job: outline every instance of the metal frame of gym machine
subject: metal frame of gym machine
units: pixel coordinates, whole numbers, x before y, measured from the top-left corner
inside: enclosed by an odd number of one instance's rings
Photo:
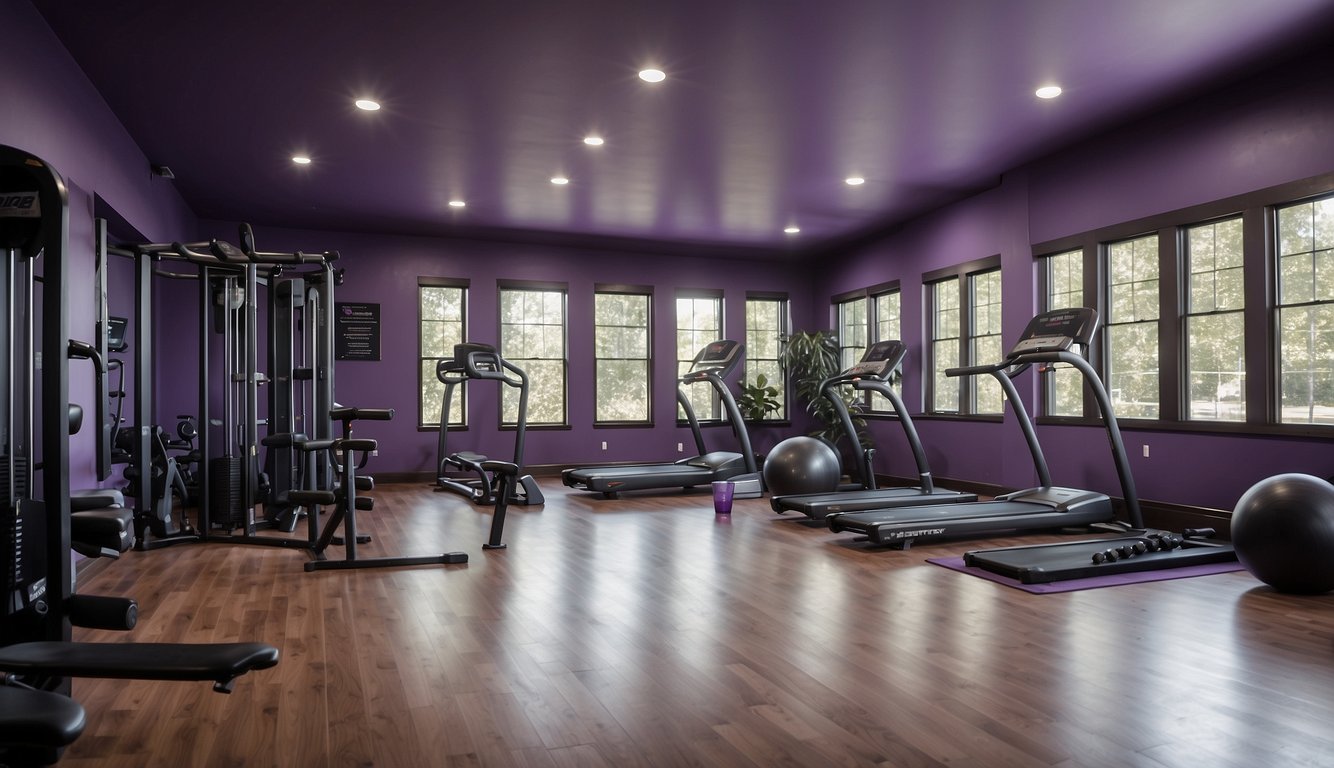
[[[295,274],[269,277],[267,307],[269,392],[267,425],[269,434],[304,434],[311,439],[331,439],[335,436],[328,414],[333,407],[333,357],[332,312],[334,287],[339,283],[340,271],[323,261],[318,271],[299,271]],[[285,498],[286,491],[292,490],[303,469],[298,451],[289,443],[268,447],[263,465],[270,481],[270,496],[264,500],[266,518],[275,522],[285,517],[295,525],[297,507]],[[316,480],[319,487],[326,487],[329,473],[328,462],[318,462]],[[290,533],[291,525],[279,525]]]
[[[593,465],[569,468],[562,472],[562,483],[568,487],[600,493],[606,498],[615,499],[621,491],[684,489],[726,480],[735,484],[734,498],[755,498],[763,493],[762,476],[757,467],[748,430],[731,391],[724,380],[744,361],[745,345],[734,340],[720,339],[707,344],[696,354],[688,371],[677,377],[676,400],[686,415],[699,455],[672,462],[613,465]],[[718,398],[730,428],[740,444],[740,453],[724,451],[707,452],[699,422],[684,388],[695,383],[708,383]]]
[[[529,380],[526,372],[503,358],[494,346],[473,342],[464,342],[454,346],[454,357],[438,361],[436,368],[437,379],[444,385],[438,434],[436,490],[454,492],[478,504],[493,505],[497,503],[496,496],[504,486],[509,487],[505,502],[522,505],[541,505],[545,503],[544,495],[532,475],[517,476],[513,482],[506,482],[507,474],[490,468],[497,464],[476,452],[448,452],[449,416],[453,394],[457,387],[469,381],[490,380],[519,390],[518,416],[516,425],[513,460],[505,463],[522,469],[526,433]],[[449,466],[476,476],[472,479],[446,474]]]
[[[110,255],[125,258],[132,263],[134,271],[134,304],[129,323],[133,337],[130,343],[134,372],[132,393],[120,392],[119,397],[130,397],[133,416],[131,430],[133,445],[128,462],[138,477],[133,498],[135,550],[141,551],[197,539],[195,532],[183,518],[180,526],[172,529],[170,517],[162,521],[162,532],[150,534],[150,519],[155,513],[152,468],[153,413],[154,393],[153,383],[152,280],[160,255],[130,247],[116,247],[109,244],[106,221],[99,218],[95,224],[95,259],[97,314],[96,348],[108,361],[109,302],[107,298],[107,276]],[[98,477],[105,480],[110,473],[110,463],[113,449],[111,433],[125,429],[99,414]],[[99,378],[98,404],[100,409],[106,405],[109,392],[109,371]],[[105,465],[102,453],[104,441],[106,446]],[[165,491],[169,498],[172,491],[169,486]]]
[[[189,540],[225,541],[307,549],[305,540],[255,536],[259,527],[253,512],[257,502],[259,423],[258,386],[270,381],[259,373],[257,344],[259,285],[270,287],[284,270],[318,274],[322,304],[306,330],[314,357],[312,370],[314,412],[327,414],[333,406],[333,293],[335,253],[262,253],[254,251],[243,224],[243,249],[217,239],[202,243],[134,244],[108,250],[136,260],[135,343],[136,372],[153,370],[151,279],[153,275],[197,280],[199,293],[199,372],[198,387],[199,453],[199,523],[195,532],[149,541],[136,523],[136,549]],[[222,487],[213,460],[212,359],[215,334],[210,327],[216,295],[222,292],[222,350],[226,387],[221,425],[230,438],[241,415],[241,432],[236,438],[238,468]],[[135,425],[140,447],[136,458],[147,457],[153,398],[151,376],[135,375]],[[243,531],[242,535],[214,531],[220,501],[234,509],[229,523]],[[279,378],[288,399],[268,412],[292,415],[291,370]],[[333,439],[332,421],[313,417],[314,439]],[[166,272],[153,267],[163,260],[192,264],[197,273]],[[151,490],[141,482],[137,505],[151,504]],[[244,291],[238,307],[230,307],[231,292]],[[319,477],[323,483],[330,475],[324,463]],[[276,303],[271,295],[269,312],[271,324]],[[276,351],[270,346],[271,362]]]
[[[71,643],[73,625],[129,630],[138,612],[132,599],[74,595],[71,555],[68,325],[65,311],[68,298],[68,195],[62,178],[44,161],[16,149],[0,146],[0,218],[38,220],[33,227],[17,227],[0,245],[5,264],[0,270],[0,321],[5,325],[0,336],[0,395],[6,399],[0,430],[4,456],[0,462],[5,490],[2,519],[6,530],[0,556],[7,600],[0,629],[0,759],[8,763],[42,764],[57,761],[61,749],[80,735],[85,723],[82,708],[68,699],[71,676],[136,679],[213,680],[215,690],[228,693],[236,676],[278,663],[278,649],[261,643],[202,644]],[[37,281],[42,284],[40,319],[35,314]],[[40,329],[40,357],[32,341]],[[32,482],[40,464],[40,491]],[[40,380],[32,372],[40,358]],[[40,440],[41,462],[33,461]],[[34,430],[34,419],[40,420],[40,437]],[[35,277],[40,256],[43,275]]]
[[[1115,517],[1111,498],[1103,493],[1052,485],[1049,469],[1032,423],[1013,380],[1035,364],[1050,362],[1053,345],[1087,347],[1099,321],[1093,309],[1074,308],[1043,312],[1029,322],[1019,340],[1000,363],[947,369],[948,377],[990,374],[1000,383],[1029,449],[1040,485],[983,501],[943,505],[898,507],[831,514],[826,519],[832,532],[848,531],[865,536],[870,543],[904,549],[916,542],[967,536],[991,535],[1026,530],[1048,530],[1108,523]],[[1117,473],[1128,499],[1135,498],[1118,426],[1104,394],[1098,401]],[[1138,505],[1128,508],[1133,526],[1142,526]]]
[[[923,446],[913,421],[901,397],[890,384],[891,376],[901,365],[906,356],[906,347],[900,340],[882,340],[869,346],[857,364],[820,382],[820,394],[832,404],[839,416],[840,423],[857,453],[856,463],[861,486],[850,490],[838,490],[825,493],[797,494],[771,497],[770,508],[780,514],[795,510],[813,520],[822,521],[830,514],[891,507],[974,502],[978,494],[936,487]],[[877,392],[890,401],[914,457],[918,486],[877,488],[873,464],[875,448],[862,446],[850,411],[836,388],[850,384],[855,390]]]

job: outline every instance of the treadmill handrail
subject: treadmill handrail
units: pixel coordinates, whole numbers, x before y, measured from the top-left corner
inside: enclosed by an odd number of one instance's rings
[[[704,377],[718,392],[728,419],[741,445],[741,452],[746,473],[754,473],[758,471],[748,431],[733,395],[718,373],[712,369],[701,372]]]
[[[893,389],[889,382],[882,379],[862,379],[854,382],[854,388],[860,390],[872,390],[886,397],[891,403],[910,446],[918,472],[919,489],[928,494],[934,492],[934,483],[922,442],[904,402],[898,392]]]
[[[1143,528],[1143,518],[1135,484],[1116,417],[1107,390],[1091,364],[1081,356],[1065,350],[1031,353],[1020,356],[1028,363],[1059,362],[1069,364],[1081,372],[1092,391],[1103,422],[1131,525],[1136,528]]]
[[[1008,358],[1003,363],[961,367],[947,369],[945,374],[952,377],[971,376],[990,374],[998,381],[1022,431],[1033,462],[1040,487],[1052,486],[1050,471],[1040,444],[1032,421],[1012,380],[1031,366],[1026,362],[1016,363]]]
[[[1033,428],[1010,378],[1035,364],[1048,363],[1064,363],[1076,368],[1086,380],[1097,404],[1108,440],[1128,516],[1133,527],[1143,527],[1142,511],[1133,477],[1110,397],[1097,373],[1084,357],[1066,349],[1011,354],[1003,364],[950,369],[945,373],[952,376],[991,373],[1001,382],[1027,436]],[[1040,481],[1043,486],[1052,485],[1043,459],[1039,466]],[[1041,453],[1033,436],[1030,448],[1035,450],[1035,460]]]
[[[869,490],[874,490],[876,485],[872,468],[866,458],[866,450],[863,446],[847,405],[834,391],[837,386],[849,382],[839,375],[822,380],[819,391],[821,396],[830,402],[838,416],[840,423],[852,446],[857,451],[856,470],[863,488]]]

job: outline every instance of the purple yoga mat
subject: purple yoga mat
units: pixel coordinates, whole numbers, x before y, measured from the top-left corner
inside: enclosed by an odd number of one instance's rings
[[[1243,570],[1243,566],[1236,562],[1229,562],[1199,565],[1170,569],[1119,574],[1070,580],[1041,584],[1025,584],[1015,579],[978,568],[965,565],[962,557],[927,559],[929,563],[1035,594],[1059,593],[1131,584],[1177,579],[1232,572]]]

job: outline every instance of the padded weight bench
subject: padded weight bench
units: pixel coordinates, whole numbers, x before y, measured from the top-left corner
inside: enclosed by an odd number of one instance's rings
[[[279,662],[279,649],[264,643],[180,644],[174,643],[96,643],[49,641],[34,641],[0,647],[0,672],[21,675],[179,681],[212,680],[218,693],[230,693],[236,678],[252,670],[271,668]]]

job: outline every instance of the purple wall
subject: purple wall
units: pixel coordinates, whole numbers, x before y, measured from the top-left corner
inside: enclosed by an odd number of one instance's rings
[[[1334,57],[1327,53],[1237,85],[1218,95],[1173,109],[1007,174],[999,187],[925,217],[871,245],[843,256],[817,290],[822,297],[895,279],[902,281],[903,335],[910,348],[904,397],[914,411],[921,406],[920,366],[923,338],[921,273],[998,253],[1002,256],[1005,337],[1014,339],[1037,307],[1031,243],[1314,176],[1334,169],[1334,85],[1323,74]],[[1334,472],[1334,444],[1330,440],[1128,430],[1125,436],[1141,498],[1228,510],[1252,483],[1277,472],[1300,471],[1327,477]],[[1023,488],[1034,476],[1012,418],[1003,425],[924,419],[918,424],[936,475]],[[1100,429],[1049,426],[1038,428],[1056,482],[1120,494],[1117,480]],[[879,470],[907,476],[913,466],[896,424],[881,421],[872,426],[882,451]],[[1036,391],[1031,374],[1020,385],[1030,410],[1035,407]],[[1146,443],[1153,458],[1141,457]]]
[[[150,176],[149,162],[31,4],[22,0],[0,0],[0,19],[4,19],[4,49],[8,70],[0,85],[0,144],[18,147],[49,162],[63,176],[70,190],[69,257],[74,277],[67,298],[69,330],[73,337],[91,341],[94,335],[93,234],[93,202],[98,196],[147,237],[158,239],[180,238],[197,229],[196,219],[170,182]],[[85,428],[71,442],[71,472],[75,486],[94,486],[93,368],[89,362],[73,361],[70,370],[70,398],[86,407]],[[77,279],[81,273],[90,276],[86,282]]]
[[[336,300],[381,304],[381,361],[340,363],[336,367],[336,399],[343,404],[397,408],[398,414],[392,423],[365,425],[364,435],[382,439],[376,466],[380,472],[427,471],[435,466],[436,433],[417,431],[418,331],[416,288],[418,276],[469,278],[468,335],[472,341],[498,342],[497,278],[568,283],[569,430],[531,429],[528,435],[524,461],[531,465],[676,459],[678,441],[692,453],[690,431],[675,426],[674,293],[677,288],[724,289],[725,335],[743,339],[745,291],[790,291],[794,318],[810,317],[809,281],[803,268],[718,259],[576,249],[565,247],[289,230],[256,226],[256,241],[266,250],[338,250],[348,279],[337,291]],[[655,288],[653,409],[656,427],[593,429],[593,385],[592,308],[595,283],[649,284]],[[513,453],[514,432],[497,430],[498,387],[477,386],[471,390],[468,431],[450,433],[451,446],[506,458]],[[158,407],[159,419],[195,410],[193,334],[177,356],[183,374],[163,386]],[[180,332],[194,334],[193,298],[164,298],[163,309],[187,320]],[[710,448],[734,449],[734,441],[726,428],[705,430]],[[235,237],[233,223],[205,222],[203,236]],[[777,442],[770,430],[755,436],[758,447]]]
[[[350,277],[338,298],[382,304],[384,359],[378,363],[344,363],[337,374],[342,402],[397,407],[403,414],[391,425],[377,425],[373,435],[384,438],[380,471],[425,470],[434,462],[434,434],[415,432],[416,352],[415,277],[422,275],[470,278],[470,337],[495,342],[496,279],[556,280],[570,287],[571,430],[532,432],[527,459],[532,464],[664,458],[689,437],[673,420],[672,300],[675,287],[725,289],[727,334],[740,335],[745,290],[788,290],[797,328],[826,327],[829,296],[897,278],[903,287],[903,334],[911,349],[904,394],[911,407],[920,408],[921,273],[1000,253],[1007,337],[1016,335],[1035,307],[1031,243],[1323,173],[1334,168],[1334,82],[1325,77],[1332,54],[1322,53],[1051,156],[1007,175],[996,188],[917,220],[872,244],[810,268],[712,259],[579,250],[558,247],[258,228],[265,249],[342,250]],[[92,206],[99,197],[147,237],[159,240],[234,230],[222,223],[199,226],[171,184],[148,174],[148,161],[29,3],[0,0],[6,31],[6,59],[22,69],[0,82],[0,141],[47,158],[71,183],[71,260],[91,266]],[[1135,431],[1127,434],[1144,498],[1228,508],[1249,483],[1280,470],[1330,474],[1334,451],[1330,441]],[[591,298],[594,282],[650,284],[657,288],[654,345],[667,356],[655,369],[654,408],[660,427],[646,429],[591,428]],[[920,425],[937,475],[1018,487],[1031,483],[1033,474],[1012,421],[1002,424],[923,419]],[[158,419],[194,411],[193,293],[160,286],[160,350],[185,328],[187,337],[174,359],[160,358]],[[1116,492],[1114,476],[1096,431],[1078,427],[1043,427],[1057,480]],[[457,434],[455,444],[502,456],[510,451],[513,434],[496,430],[496,394],[478,390],[472,399],[469,431]],[[895,423],[879,422],[872,427],[882,448],[881,470],[906,475],[911,465]],[[92,283],[71,288],[71,332],[91,336]],[[72,466],[81,482],[92,475],[91,430],[73,445]],[[91,400],[91,380],[72,368],[74,398]],[[769,429],[756,436],[761,447],[773,444],[785,431]],[[724,429],[707,435],[716,445],[730,442]],[[1151,444],[1153,459],[1139,458],[1143,443]],[[1035,387],[1027,380],[1023,391],[1031,402]],[[112,306],[128,306],[123,290]]]

